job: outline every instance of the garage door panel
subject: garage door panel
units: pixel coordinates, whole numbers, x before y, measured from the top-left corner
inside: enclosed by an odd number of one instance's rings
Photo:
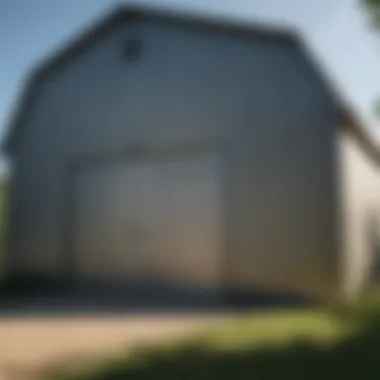
[[[113,204],[114,210],[111,211],[108,235],[111,238],[108,245],[109,249],[109,256],[114,260],[112,272],[115,277],[122,279],[126,277],[131,278],[145,277],[149,275],[150,269],[149,264],[154,246],[153,241],[152,211],[151,209],[154,196],[154,188],[152,182],[152,174],[153,170],[152,165],[145,163],[138,163],[131,165],[120,165],[109,181],[113,189],[114,193],[113,199],[109,202]]]
[[[214,155],[198,157],[186,158],[165,164],[166,178],[168,190],[168,195],[166,203],[170,218],[166,224],[168,230],[167,255],[168,277],[187,285],[213,286],[219,281],[219,257],[220,253],[219,240],[219,224],[220,220],[219,209],[219,193],[218,162]]]
[[[94,170],[90,169],[85,171],[78,176],[77,181],[77,194],[75,208],[76,212],[75,219],[74,238],[76,249],[76,263],[81,275],[86,276],[87,274],[102,275],[106,270],[106,257],[104,254],[107,248],[104,236],[105,220],[107,219],[106,194],[107,191],[106,186],[107,182],[102,171]]]
[[[119,282],[146,280],[183,286],[215,287],[219,280],[220,238],[219,189],[220,191],[219,160],[215,154],[181,157],[154,161],[125,162],[86,169],[80,175],[77,182],[76,249],[78,258],[77,272],[79,277]]]

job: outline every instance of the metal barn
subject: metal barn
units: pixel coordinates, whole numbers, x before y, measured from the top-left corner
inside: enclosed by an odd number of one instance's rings
[[[355,296],[369,280],[374,258],[374,245],[379,235],[380,200],[379,151],[374,140],[332,89],[310,58],[301,39],[292,31],[227,19],[163,10],[133,7],[115,11],[38,67],[31,75],[9,131],[4,147],[12,164],[9,261],[10,280],[33,279],[81,284],[110,284],[123,287],[151,284],[153,294],[159,287],[189,290],[217,297],[226,292],[255,290],[298,293],[328,300]]]

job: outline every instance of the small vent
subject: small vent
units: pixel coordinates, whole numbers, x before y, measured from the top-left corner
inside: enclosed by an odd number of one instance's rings
[[[128,157],[137,157],[142,156],[144,152],[144,148],[142,144],[134,143],[136,144],[130,144],[130,145],[126,147],[125,152]]]
[[[139,39],[135,38],[130,38],[124,43],[123,50],[123,57],[126,62],[131,63],[135,63],[139,61],[141,57],[142,47],[141,41]]]

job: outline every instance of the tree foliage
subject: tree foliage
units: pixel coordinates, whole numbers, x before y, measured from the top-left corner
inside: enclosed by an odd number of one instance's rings
[[[366,6],[371,8],[372,7],[376,9],[376,7],[380,7],[380,0],[362,0]]]
[[[380,29],[380,0],[361,0],[362,3],[369,14],[374,26]]]
[[[380,35],[380,0],[360,0],[362,4],[366,10],[369,15],[372,24],[378,31]],[[374,108],[376,113],[380,118],[380,97],[375,104]]]

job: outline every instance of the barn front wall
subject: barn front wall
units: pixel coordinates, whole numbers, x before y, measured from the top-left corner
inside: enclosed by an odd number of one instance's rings
[[[140,21],[122,26],[100,39],[97,43],[50,77],[41,87],[33,109],[28,118],[14,160],[15,172],[12,205],[12,270],[17,273],[58,276],[69,273],[78,275],[78,262],[94,262],[87,267],[96,272],[103,259],[90,251],[91,243],[76,235],[80,229],[86,237],[107,231],[108,204],[101,206],[102,181],[106,180],[107,174],[91,177],[82,167],[96,168],[110,162],[126,167],[128,173],[128,162],[145,161],[155,165],[168,157],[217,157],[217,171],[211,171],[218,184],[217,196],[211,186],[199,191],[210,191],[194,206],[200,211],[208,197],[218,197],[219,205],[204,215],[214,224],[209,233],[217,236],[213,243],[205,241],[218,254],[218,284],[241,289],[257,286],[269,289],[327,295],[336,282],[336,249],[333,126],[335,122],[325,89],[296,46],[253,39],[241,39],[183,28]],[[97,203],[93,226],[78,226],[78,218],[88,219]],[[138,58],[129,56],[131,44],[140,46]],[[210,257],[197,257],[198,267],[207,267]],[[86,186],[84,176],[88,176],[90,193],[80,194]],[[86,216],[77,212],[90,202]],[[81,244],[87,244],[87,252],[81,252]],[[167,219],[162,210],[162,224]],[[149,179],[142,187],[150,186]],[[111,264],[110,277],[114,274]]]

